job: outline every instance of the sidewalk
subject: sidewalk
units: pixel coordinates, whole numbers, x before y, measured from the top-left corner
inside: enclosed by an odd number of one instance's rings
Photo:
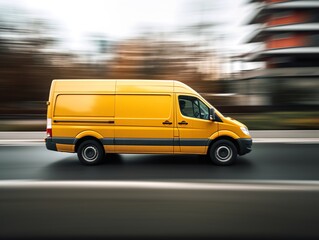
[[[250,131],[254,143],[315,143],[319,144],[319,130],[261,130],[255,131]]]
[[[319,144],[319,130],[261,130],[256,131],[250,131],[254,143],[314,143]],[[17,144],[21,145],[21,144],[25,145],[34,144],[44,144],[44,140],[46,136],[46,132],[0,132],[0,145]]]

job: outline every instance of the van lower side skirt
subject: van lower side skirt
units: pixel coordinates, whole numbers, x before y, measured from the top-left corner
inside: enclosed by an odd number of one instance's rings
[[[133,145],[140,146],[138,145],[149,146],[207,146],[209,145],[211,140],[207,139],[177,139],[155,138],[144,138],[146,139],[140,138],[114,138],[116,139],[108,138],[102,138],[100,140],[103,145]],[[51,141],[52,143],[59,144],[76,144],[76,142],[80,139],[72,138],[55,137],[51,138],[48,138],[48,141]]]

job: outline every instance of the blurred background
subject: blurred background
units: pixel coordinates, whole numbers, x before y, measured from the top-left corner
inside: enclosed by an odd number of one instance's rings
[[[66,1],[44,0],[0,0],[0,131],[17,130],[45,130],[46,116],[46,107],[51,81],[55,79],[93,79],[97,78],[124,79],[172,79],[181,81],[191,86],[222,112],[247,124],[250,129],[319,129],[319,17],[317,13],[319,9],[319,1],[293,0],[163,0],[159,1],[141,0],[70,0]]]

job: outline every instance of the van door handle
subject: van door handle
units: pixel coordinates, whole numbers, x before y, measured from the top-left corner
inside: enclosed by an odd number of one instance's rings
[[[105,121],[105,123],[115,124],[114,123],[116,122],[114,121]]]
[[[161,124],[167,125],[171,125],[173,123],[167,120],[165,121]]]
[[[188,125],[188,122],[184,121],[180,122],[177,123],[180,125]]]

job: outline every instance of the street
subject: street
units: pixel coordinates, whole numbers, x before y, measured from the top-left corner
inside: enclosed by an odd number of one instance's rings
[[[317,224],[319,220],[319,177],[318,144],[257,143],[250,154],[239,158],[235,166],[219,167],[198,156],[148,155],[110,155],[102,165],[90,167],[81,165],[78,161],[76,155],[47,151],[43,144],[33,144],[29,146],[1,145],[0,150],[0,213],[3,220],[0,229],[0,239],[183,239],[317,239],[319,235]]]
[[[319,160],[318,162],[319,151],[318,144],[296,144],[274,143],[259,143],[253,145],[253,151],[246,155],[240,157],[235,165],[226,167],[221,167],[213,165],[207,160],[197,156],[189,155],[133,155],[128,154],[120,155],[112,155],[108,156],[103,164],[91,167],[81,165],[77,159],[76,154],[55,152],[46,150],[45,145],[31,146],[0,146],[0,179],[5,180],[27,179],[40,180],[165,180],[254,180],[319,180]]]

